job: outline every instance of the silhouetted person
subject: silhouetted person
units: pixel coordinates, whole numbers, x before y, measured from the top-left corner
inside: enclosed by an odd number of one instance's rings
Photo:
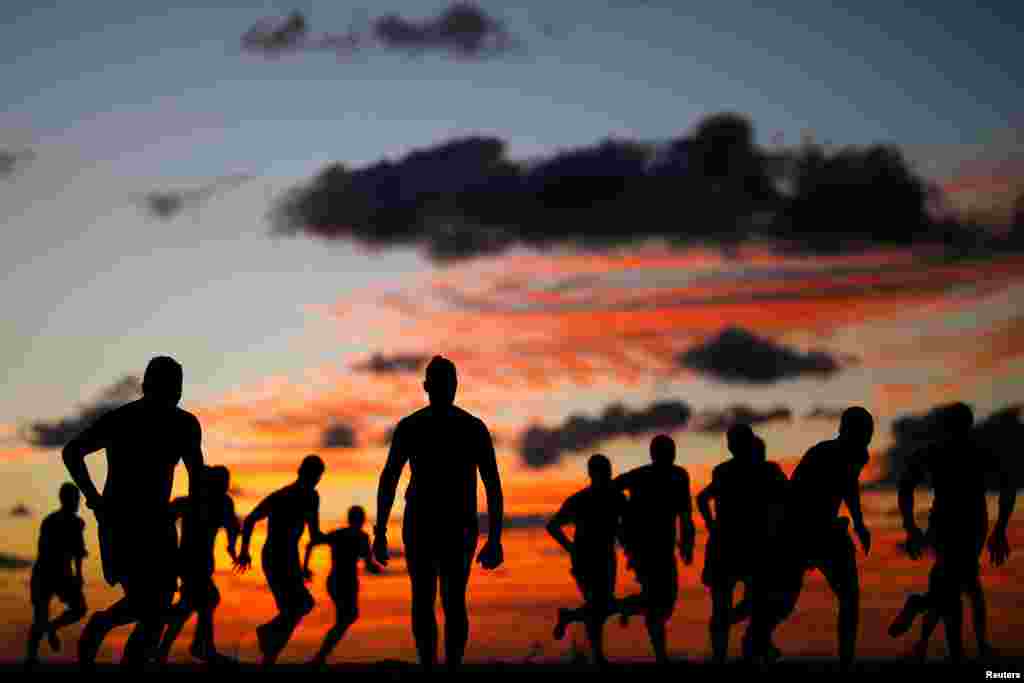
[[[214,552],[215,540],[220,529],[224,529],[228,538],[228,552],[232,560],[237,560],[236,545],[240,529],[233,501],[228,493],[230,486],[230,472],[225,466],[204,467],[204,477],[199,505],[201,516],[197,523],[184,519],[192,512],[190,501],[184,497],[175,499],[171,504],[172,519],[183,519],[179,558],[181,585],[179,601],[172,607],[158,655],[161,661],[166,661],[174,641],[193,612],[197,613],[198,622],[190,650],[192,657],[214,664],[233,663],[231,659],[216,650],[214,638],[214,612],[220,601],[220,594],[213,580],[215,567]]]
[[[584,606],[577,609],[559,609],[557,622],[554,633],[556,639],[562,639],[569,624],[583,622],[593,649],[595,661],[600,665],[607,664],[603,648],[603,629],[606,619],[617,610],[615,591],[617,565],[615,545],[620,536],[622,519],[627,501],[622,493],[612,486],[612,469],[610,461],[604,455],[596,454],[588,460],[588,473],[591,479],[591,485],[568,498],[547,525],[548,532],[571,556],[571,572],[584,599]],[[569,525],[575,525],[574,535],[571,541],[562,529]]]
[[[61,508],[44,518],[40,529],[37,559],[33,566],[30,585],[34,619],[28,642],[27,664],[32,665],[37,662],[40,640],[46,635],[52,651],[60,651],[61,643],[57,633],[59,629],[77,622],[85,616],[87,609],[83,588],[82,563],[87,554],[84,539],[85,522],[78,515],[80,492],[73,484],[67,483],[61,486],[59,493]],[[49,621],[49,605],[54,595],[68,608],[53,621]]]
[[[988,653],[985,599],[980,580],[980,558],[987,539],[992,563],[997,566],[1005,562],[1010,552],[1006,529],[1016,500],[1016,491],[1009,472],[995,453],[980,447],[971,437],[974,415],[968,405],[957,403],[948,408],[945,439],[928,447],[913,460],[900,483],[898,501],[907,537],[906,547],[911,557],[917,560],[925,546],[931,546],[935,555],[935,563],[930,573],[927,595],[912,594],[890,629],[890,635],[897,636],[909,630],[917,614],[927,613],[917,654],[923,658],[926,652],[928,638],[940,618],[944,621],[949,659],[958,663],[962,656],[962,613],[961,594],[966,593],[972,602],[975,630],[980,656]],[[914,519],[914,489],[928,478],[934,493],[927,535],[919,529]],[[998,518],[990,536],[986,496],[986,476],[991,470],[1000,474],[1000,490]]]
[[[247,571],[251,566],[249,547],[255,524],[264,518],[268,519],[268,531],[261,555],[262,568],[279,612],[271,621],[256,628],[264,666],[273,664],[287,643],[298,624],[314,607],[313,597],[304,585],[304,576],[299,554],[299,542],[305,529],[309,528],[310,542],[319,542],[323,537],[319,522],[319,495],[315,490],[325,470],[324,462],[317,455],[308,455],[300,464],[297,481],[267,496],[248,516],[243,524],[242,547],[236,566],[240,571]]]
[[[695,538],[689,475],[684,468],[675,465],[676,448],[673,440],[664,434],[652,439],[650,450],[652,463],[623,474],[614,480],[615,486],[629,494],[624,523],[624,546],[628,561],[642,589],[640,594],[623,598],[619,603],[624,616],[634,613],[643,613],[656,659],[660,663],[667,663],[666,624],[672,613],[678,594],[678,571],[675,556],[677,544],[685,564],[692,564]]]
[[[428,363],[424,385],[430,405],[402,419],[394,429],[388,458],[379,482],[373,554],[381,565],[387,564],[386,528],[401,472],[408,461],[411,471],[403,520],[403,538],[412,591],[412,628],[421,664],[430,671],[437,662],[437,626],[434,608],[439,582],[442,606],[445,616],[446,665],[452,670],[460,666],[470,631],[465,596],[473,558],[478,543],[477,476],[478,471],[486,491],[489,527],[488,539],[476,560],[486,569],[495,569],[503,563],[502,537],[503,497],[492,439],[484,422],[454,405],[457,386],[456,368],[452,362],[437,355]]]
[[[819,443],[807,452],[794,471],[789,484],[783,523],[775,550],[776,559],[759,569],[755,582],[759,587],[754,597],[754,609],[744,644],[744,653],[748,658],[766,656],[771,650],[770,637],[776,626],[792,613],[801,590],[805,573],[813,568],[821,571],[838,600],[838,636],[841,667],[845,670],[852,666],[855,654],[859,616],[859,581],[854,544],[848,533],[849,519],[839,517],[840,506],[845,503],[865,553],[870,551],[871,536],[863,520],[860,503],[859,476],[869,457],[867,448],[873,435],[874,423],[870,413],[861,407],[850,407],[842,413],[838,438]]]
[[[311,541],[307,546],[304,562],[304,576],[308,579],[313,578],[309,568],[310,558],[315,545],[326,544],[331,548],[331,570],[327,580],[328,593],[335,607],[336,619],[335,624],[327,633],[320,649],[311,663],[314,667],[322,667],[330,654],[344,635],[346,631],[358,618],[358,599],[359,587],[357,565],[359,560],[364,560],[367,570],[373,573],[380,573],[381,569],[372,556],[369,536],[363,531],[365,512],[361,506],[353,506],[348,512],[348,527],[340,528],[322,536],[318,542]]]
[[[784,504],[787,480],[778,464],[766,460],[762,442],[746,424],[732,426],[727,433],[728,448],[734,458],[714,467],[710,484],[697,495],[697,505],[708,531],[702,582],[711,590],[712,606],[710,629],[714,662],[723,664],[727,657],[730,624],[737,620],[733,614],[733,594],[738,583],[744,583],[745,594],[739,610],[750,604],[754,572],[757,565],[768,560]],[[710,507],[714,501],[714,516]]]
[[[194,415],[178,407],[182,394],[182,367],[168,356],[151,359],[144,374],[142,398],[106,413],[63,448],[63,460],[88,505],[96,514],[104,577],[110,585],[121,584],[125,597],[90,618],[79,639],[79,660],[84,667],[91,667],[105,636],[116,626],[137,623],[125,646],[122,665],[141,666],[154,653],[176,586],[177,533],[171,520],[169,505],[175,467],[182,460],[188,471],[190,500],[197,501],[203,461],[200,424]],[[85,455],[106,449],[107,475],[102,497],[98,492],[85,464]]]

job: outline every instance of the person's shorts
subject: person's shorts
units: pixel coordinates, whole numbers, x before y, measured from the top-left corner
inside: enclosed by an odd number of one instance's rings
[[[315,602],[305,583],[297,556],[293,557],[289,556],[276,561],[265,553],[262,562],[265,575],[273,597],[278,609],[282,613],[296,612],[305,614],[312,610]]]
[[[574,563],[572,574],[587,605],[599,610],[610,611],[615,599],[614,595],[615,591],[617,564],[614,552],[604,557],[584,558],[578,558]]]
[[[31,603],[36,604],[49,601],[55,596],[65,605],[70,608],[86,611],[86,604],[82,582],[69,575],[48,575],[42,572],[33,572],[30,582]]]

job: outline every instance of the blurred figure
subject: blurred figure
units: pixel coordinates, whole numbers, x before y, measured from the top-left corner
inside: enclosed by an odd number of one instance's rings
[[[59,652],[62,645],[57,633],[59,629],[77,622],[85,616],[87,608],[84,596],[83,560],[87,555],[84,538],[85,521],[77,515],[80,503],[80,492],[73,484],[65,483],[59,489],[61,508],[44,519],[40,529],[37,558],[32,571],[30,586],[34,620],[30,632],[26,664],[31,666],[37,663],[40,641],[46,635],[52,651]],[[54,595],[68,608],[53,621],[49,621],[49,605]]]
[[[643,613],[657,663],[668,664],[666,624],[672,613],[678,594],[678,573],[675,555],[677,544],[685,565],[692,564],[695,538],[689,475],[684,468],[675,465],[676,449],[674,441],[666,435],[658,435],[651,441],[650,450],[652,463],[623,474],[614,480],[615,486],[629,495],[624,524],[624,547],[629,565],[633,569],[642,589],[640,594],[622,598],[620,605],[624,621],[630,614]]]
[[[446,666],[453,671],[461,665],[469,631],[466,592],[472,561],[478,543],[477,472],[486,490],[489,535],[476,560],[486,569],[495,569],[503,563],[502,545],[503,495],[492,440],[486,425],[478,418],[454,405],[457,386],[456,367],[451,361],[437,355],[428,363],[424,385],[430,405],[402,419],[394,429],[388,458],[379,482],[373,551],[378,563],[387,565],[386,529],[399,479],[407,462],[412,472],[405,497],[406,503],[402,531],[412,591],[412,628],[421,665],[431,671],[437,663],[437,625],[434,608],[439,582],[442,606],[445,616]]]
[[[249,550],[252,533],[257,522],[268,519],[268,531],[261,555],[261,563],[279,613],[270,621],[257,628],[258,643],[263,656],[262,665],[267,666],[274,664],[302,618],[312,610],[315,604],[312,596],[304,585],[304,577],[299,555],[299,541],[308,525],[311,543],[319,543],[323,537],[319,522],[319,496],[316,490],[325,470],[323,460],[315,455],[308,455],[301,463],[296,481],[266,497],[248,516],[243,524],[242,548],[235,566],[241,572],[249,571],[252,562]]]
[[[991,560],[994,566],[1002,565],[1011,553],[1006,531],[1016,501],[1016,491],[1008,470],[994,453],[978,446],[971,437],[974,417],[970,407],[961,402],[947,408],[944,439],[926,448],[913,460],[899,486],[899,506],[907,535],[906,548],[911,558],[918,559],[927,545],[935,551],[935,563],[930,573],[928,594],[912,594],[889,629],[890,636],[897,637],[909,631],[918,614],[926,614],[921,636],[915,649],[918,658],[925,658],[929,637],[940,619],[945,622],[948,658],[958,664],[963,656],[961,594],[967,594],[972,603],[974,627],[980,657],[988,655],[986,604],[980,578],[980,557],[985,547],[987,537]],[[919,529],[914,519],[914,488],[926,480],[930,481],[934,494],[927,535]],[[991,471],[1000,473],[1000,490],[998,518],[990,536],[986,494],[986,474]]]
[[[751,602],[755,569],[759,563],[770,561],[773,543],[785,501],[787,478],[777,463],[767,461],[763,441],[745,424],[737,424],[727,431],[727,443],[732,459],[713,468],[710,484],[697,495],[697,505],[708,532],[702,581],[711,591],[712,607],[710,629],[714,663],[724,663],[727,657],[730,625],[742,619]],[[744,583],[744,599],[733,615],[733,594],[738,583]],[[714,501],[714,516],[711,506]]]
[[[616,611],[615,588],[617,565],[615,545],[620,535],[626,500],[623,494],[612,486],[612,469],[610,461],[604,455],[596,454],[588,460],[588,469],[591,485],[568,498],[547,525],[547,531],[571,556],[571,572],[584,599],[584,607],[576,609],[559,609],[554,635],[556,639],[562,639],[569,624],[583,622],[593,649],[595,661],[603,667],[607,663],[603,648],[603,629],[606,619]],[[570,524],[575,526],[574,536],[571,541],[562,529]]]
[[[62,449],[64,462],[89,507],[96,515],[103,573],[110,586],[121,584],[125,598],[90,617],[79,639],[79,660],[83,668],[91,668],[105,637],[114,627],[137,623],[124,648],[123,666],[141,667],[154,656],[176,586],[177,535],[169,509],[175,466],[182,460],[188,472],[190,504],[197,504],[202,476],[201,426],[195,416],[177,406],[182,396],[183,372],[181,366],[169,357],[152,358],[144,373],[142,398],[104,414]],[[86,455],[105,449],[107,461],[107,475],[103,495],[99,495],[84,461]]]
[[[311,541],[307,546],[302,571],[307,580],[312,579],[309,564],[313,549],[318,545],[325,544],[331,548],[331,570],[327,580],[328,593],[335,607],[336,619],[335,624],[327,633],[320,649],[310,664],[316,668],[321,668],[346,631],[358,619],[358,599],[359,587],[357,567],[358,561],[362,559],[368,571],[375,574],[381,573],[381,569],[372,556],[369,536],[363,530],[366,518],[364,508],[355,505],[348,510],[348,527],[341,528],[324,535],[317,542]]]
[[[179,558],[181,585],[179,601],[172,608],[158,656],[161,662],[166,661],[175,640],[193,612],[197,613],[198,621],[190,651],[191,656],[212,664],[232,664],[234,660],[217,652],[214,639],[214,612],[220,601],[220,594],[214,582],[215,561],[214,556],[215,542],[219,529],[224,529],[228,538],[228,552],[233,561],[237,561],[236,546],[240,528],[233,501],[229,494],[230,484],[230,472],[225,466],[205,467],[200,504],[200,520],[196,523],[185,519],[191,512],[190,501],[183,496],[171,502],[172,519],[183,519]]]
[[[869,412],[861,407],[850,407],[842,413],[838,438],[813,446],[801,460],[790,479],[783,522],[773,553],[778,558],[760,568],[755,579],[754,608],[744,642],[744,653],[747,658],[775,657],[770,640],[774,629],[792,613],[802,588],[804,576],[809,569],[821,570],[838,601],[838,637],[841,669],[849,671],[854,661],[859,619],[859,579],[856,561],[856,550],[848,533],[849,519],[839,517],[840,506],[845,503],[857,535],[866,554],[870,551],[871,535],[864,522],[860,504],[859,476],[869,457],[867,448],[873,436],[874,422]]]

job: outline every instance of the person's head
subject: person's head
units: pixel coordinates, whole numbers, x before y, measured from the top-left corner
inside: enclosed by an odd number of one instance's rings
[[[972,409],[966,404],[961,402],[957,402],[949,406],[946,411],[946,427],[951,436],[956,437],[962,437],[969,434],[974,424],[974,417]]]
[[[748,424],[742,424],[738,423],[731,426],[728,430],[726,435],[728,448],[734,457],[745,460],[751,460],[753,441],[755,437],[754,432]]]
[[[455,365],[449,360],[439,355],[433,357],[426,367],[424,386],[432,405],[450,405],[454,403],[457,386],[457,375]]]
[[[870,444],[874,429],[874,421],[870,413],[861,406],[853,406],[845,410],[842,414],[840,420],[839,436],[841,440],[845,441],[859,448],[865,448]]]
[[[662,434],[653,438],[650,445],[650,456],[653,463],[660,466],[672,465],[675,462],[676,450],[675,442],[669,436]]]
[[[142,388],[144,396],[148,399],[176,406],[182,397],[183,385],[183,370],[181,365],[172,358],[165,356],[158,356],[150,360],[144,374]]]
[[[209,494],[212,496],[222,496],[227,495],[230,487],[230,473],[227,467],[219,465],[206,467],[205,476]]]
[[[300,484],[309,489],[315,488],[320,481],[325,470],[325,465],[323,461],[319,456],[311,454],[304,458],[298,470],[298,480]]]
[[[364,526],[366,518],[366,514],[363,507],[357,505],[351,507],[348,511],[348,522],[350,527],[360,529]]]
[[[602,454],[595,454],[588,459],[587,467],[589,476],[593,485],[599,487],[605,487],[611,482],[612,474],[612,467],[609,459]]]
[[[73,484],[69,482],[62,485],[59,490],[59,498],[62,508],[66,511],[74,513],[78,511],[80,503],[80,493],[78,488]]]

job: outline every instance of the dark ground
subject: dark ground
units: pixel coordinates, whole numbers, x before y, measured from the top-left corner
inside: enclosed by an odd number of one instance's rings
[[[607,673],[613,675],[652,674],[660,677],[666,674],[690,676],[760,678],[768,680],[799,678],[805,676],[820,678],[839,674],[838,665],[834,659],[797,659],[784,660],[760,669],[737,663],[719,669],[703,661],[676,661],[664,672],[648,661],[635,662],[623,661],[615,662]],[[945,681],[1001,680],[987,677],[987,672],[1018,674],[1012,678],[1024,679],[1024,657],[993,659],[983,663],[971,662],[955,668],[938,659],[921,664],[900,660],[865,660],[858,663],[850,677],[882,676],[879,680],[905,680],[915,683],[931,680]],[[558,663],[492,663],[466,664],[464,674],[492,677],[503,674],[520,677],[536,674],[599,674],[598,669],[586,664]],[[404,675],[420,673],[418,667],[409,662],[385,661],[374,664],[334,664],[323,672],[350,676],[368,675],[377,680],[398,678]],[[173,673],[208,672],[207,668],[186,664],[174,664],[162,669],[155,667],[150,671]],[[32,671],[40,673],[61,672],[78,673],[75,665],[43,663]],[[310,671],[304,666],[284,664],[272,668],[272,672],[293,673]],[[23,665],[15,662],[2,662],[0,672],[23,672]],[[256,664],[242,664],[240,672],[262,671]],[[117,666],[107,664],[98,666],[98,672],[117,671]]]

